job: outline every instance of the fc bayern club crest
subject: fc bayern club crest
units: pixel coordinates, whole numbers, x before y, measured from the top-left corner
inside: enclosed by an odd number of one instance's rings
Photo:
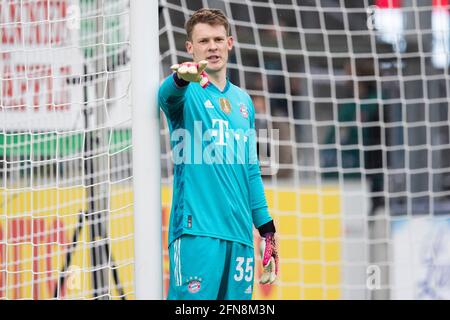
[[[224,98],[220,98],[220,102],[221,110],[227,114],[229,114],[231,111],[231,106],[229,100]]]
[[[248,117],[248,112],[247,108],[244,104],[240,104],[240,113],[241,113],[243,117],[247,119]]]
[[[191,280],[188,284],[188,289],[190,293],[196,293],[200,290],[201,286],[201,282],[198,280]]]
[[[187,288],[190,293],[194,294],[201,290],[201,286],[202,278],[200,277],[194,276],[196,277],[191,276],[186,279],[185,284],[187,284]]]

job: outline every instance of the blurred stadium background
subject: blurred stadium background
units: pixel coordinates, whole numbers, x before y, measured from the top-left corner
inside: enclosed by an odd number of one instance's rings
[[[257,114],[257,129],[278,130],[278,137],[262,136],[259,142],[260,156],[268,202],[279,232],[281,273],[275,287],[255,286],[254,299],[450,299],[450,218],[449,45],[450,40],[448,0],[159,0],[160,59],[160,80],[170,73],[170,64],[191,59],[184,50],[184,23],[192,12],[202,7],[221,8],[229,18],[236,44],[230,58],[229,79],[252,95]],[[129,0],[2,0],[0,7],[0,142],[0,193],[0,299],[97,298],[134,299],[133,203],[130,80]],[[161,158],[164,265],[164,291],[168,285],[167,226],[170,211],[173,164],[170,157],[170,138],[165,118],[161,113]]]

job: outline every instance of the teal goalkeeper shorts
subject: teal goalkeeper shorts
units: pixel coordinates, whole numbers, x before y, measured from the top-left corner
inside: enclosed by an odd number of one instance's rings
[[[254,275],[254,249],[241,243],[203,236],[182,235],[169,245],[170,271],[169,291],[167,299],[172,300],[250,300],[252,296]]]

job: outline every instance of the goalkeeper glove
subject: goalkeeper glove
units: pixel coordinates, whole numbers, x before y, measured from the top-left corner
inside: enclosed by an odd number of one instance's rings
[[[261,243],[261,252],[263,267],[263,272],[260,281],[261,284],[265,284],[269,283],[272,284],[276,279],[278,272],[278,263],[279,265],[278,259],[277,244],[275,238],[275,234],[272,232],[267,232],[263,237]]]
[[[206,60],[203,60],[198,63],[191,62],[187,62],[179,64],[172,65],[171,68],[173,71],[177,73],[178,78],[188,82],[199,82],[204,89],[209,83],[208,74],[204,71],[208,63]]]

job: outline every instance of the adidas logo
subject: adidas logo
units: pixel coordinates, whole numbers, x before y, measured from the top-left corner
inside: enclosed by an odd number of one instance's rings
[[[251,294],[252,292],[252,286],[251,285],[243,292],[246,294]]]
[[[204,104],[205,108],[211,109],[215,108],[214,107],[210,100],[206,100]]]

